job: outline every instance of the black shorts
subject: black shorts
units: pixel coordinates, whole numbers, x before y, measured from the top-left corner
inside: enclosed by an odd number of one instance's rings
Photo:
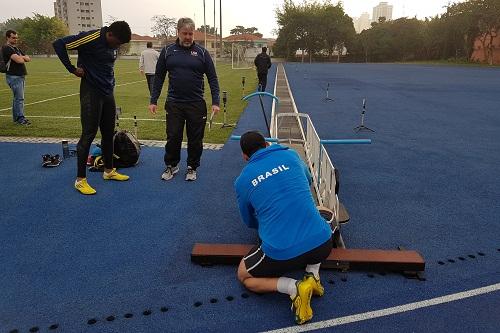
[[[331,238],[321,245],[299,256],[286,260],[275,260],[267,256],[262,250],[260,245],[257,245],[251,249],[249,253],[243,258],[247,271],[254,277],[281,277],[287,272],[299,269],[303,269],[308,265],[312,265],[320,263],[328,257],[333,247],[332,239]]]

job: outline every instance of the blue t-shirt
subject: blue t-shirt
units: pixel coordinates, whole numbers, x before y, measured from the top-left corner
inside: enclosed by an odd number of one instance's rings
[[[254,153],[234,184],[241,216],[244,223],[249,227],[258,229],[259,236],[262,242],[262,249],[265,254],[275,260],[285,260],[293,258],[305,253],[321,245],[331,237],[331,229],[318,212],[310,190],[311,177],[307,167],[294,150],[280,145],[272,145]]]

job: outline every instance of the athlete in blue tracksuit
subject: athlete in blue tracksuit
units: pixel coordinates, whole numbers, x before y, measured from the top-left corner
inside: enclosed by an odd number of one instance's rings
[[[168,97],[165,105],[167,122],[167,142],[165,146],[164,160],[166,168],[161,177],[164,180],[170,180],[179,170],[178,165],[185,124],[188,143],[188,149],[186,180],[191,181],[196,180],[196,170],[199,166],[203,148],[203,140],[207,114],[206,104],[204,98],[204,74],[208,78],[212,99],[212,112],[215,114],[219,112],[219,86],[216,71],[211,57],[208,51],[194,42],[193,38],[195,26],[193,21],[188,18],[180,18],[177,26],[178,38],[176,42],[165,47],[161,52],[156,66],[155,77],[149,108],[152,115],[157,113],[157,104],[167,72],[169,80]]]
[[[131,37],[131,31],[129,25],[123,21],[117,21],[107,27],[61,38],[53,43],[54,50],[63,64],[69,72],[81,78],[80,91],[81,121],[82,133],[77,146],[77,178],[74,185],[79,192],[86,195],[95,194],[95,189],[90,186],[86,179],[86,163],[91,144],[100,128],[102,138],[101,142],[105,169],[103,177],[107,180],[117,180],[121,181],[128,180],[128,176],[119,174],[113,167],[113,139],[115,124],[115,101],[113,93],[115,84],[114,71],[114,64],[118,54],[118,49],[121,44],[128,43]],[[72,64],[68,55],[68,50],[76,50],[78,54],[77,67]]]
[[[239,208],[243,222],[249,227],[257,229],[262,243],[252,249],[241,261],[238,271],[238,278],[247,288],[255,292],[270,292],[277,291],[291,295],[297,323],[301,324],[313,318],[310,303],[311,294],[322,295],[324,291],[319,278],[320,263],[330,255],[332,247],[331,230],[316,208],[310,189],[311,177],[307,167],[293,149],[279,145],[268,146],[260,133],[251,131],[244,134],[241,138],[240,143],[244,158],[248,163],[234,183]],[[287,271],[306,268],[306,274],[302,280],[298,281],[283,276]]]

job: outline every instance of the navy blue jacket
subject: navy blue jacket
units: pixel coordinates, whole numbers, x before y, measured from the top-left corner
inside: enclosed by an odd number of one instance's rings
[[[285,260],[293,258],[305,253],[321,245],[331,237],[331,229],[319,213],[310,190],[311,176],[307,167],[294,150],[277,144],[259,150],[253,154],[237,179],[234,184],[241,216],[244,223],[249,227],[258,229],[258,233],[262,243],[262,250],[269,257],[276,260]]]
[[[106,37],[107,27],[100,28],[102,29],[83,32],[77,35],[72,35],[61,38],[53,42],[54,49],[60,60],[70,73],[74,73],[76,68],[71,62],[68,55],[67,50],[78,50],[78,55],[77,66],[83,68],[85,72],[84,79],[104,95],[109,95],[113,93],[115,83],[114,72],[114,64],[118,54],[118,49],[110,48],[106,41]]]
[[[175,43],[165,46],[161,52],[156,67],[154,84],[152,93],[150,103],[156,105],[168,70],[169,84],[167,101],[174,102],[198,102],[204,100],[204,73],[207,76],[210,87],[212,99],[212,105],[219,105],[220,101],[219,92],[219,86],[214,64],[208,51],[202,47],[194,43],[188,48],[181,46],[178,39]]]

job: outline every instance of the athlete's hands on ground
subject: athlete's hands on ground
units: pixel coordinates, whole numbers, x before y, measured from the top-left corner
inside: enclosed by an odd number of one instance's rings
[[[150,104],[148,108],[151,114],[156,115],[157,111],[157,105],[154,104]]]
[[[77,67],[74,72],[73,74],[76,76],[81,78],[84,77],[85,73],[83,68]]]
[[[219,113],[220,109],[221,108],[217,105],[212,105],[212,111],[215,115]]]

